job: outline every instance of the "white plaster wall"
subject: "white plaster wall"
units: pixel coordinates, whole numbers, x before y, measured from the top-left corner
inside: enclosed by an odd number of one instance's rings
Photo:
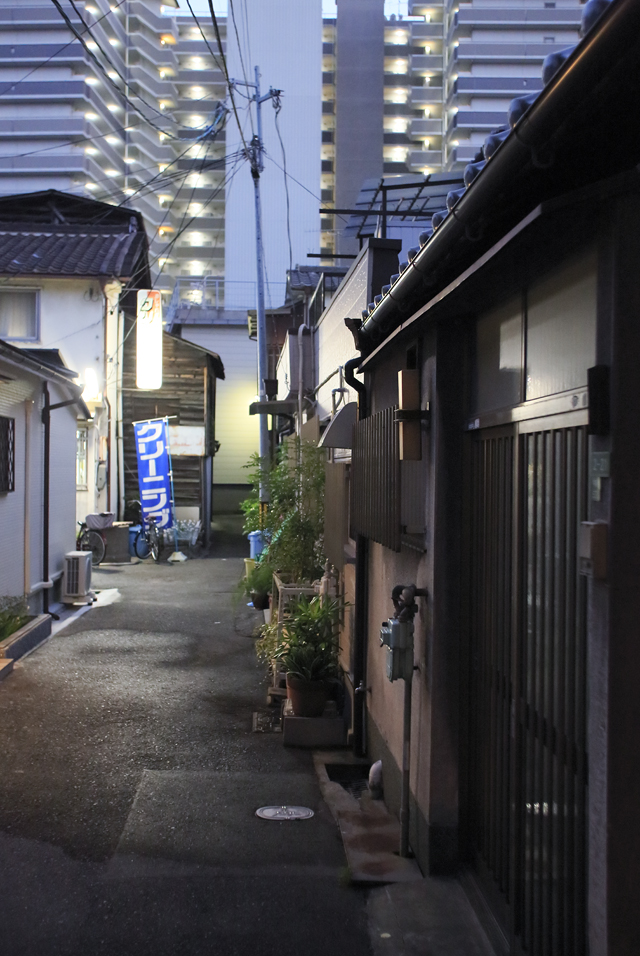
[[[354,265],[319,322],[315,332],[315,342],[317,377],[317,383],[323,382],[336,368],[344,365],[346,361],[358,355],[351,332],[344,325],[344,317],[359,317],[362,311],[367,305],[369,282],[368,275],[369,263],[366,251],[363,258]],[[334,375],[318,392],[316,413],[322,420],[331,414],[331,391],[339,386],[339,375]],[[357,401],[357,393],[344,384],[347,390],[342,404]]]
[[[0,596],[16,596],[39,589],[42,578],[43,482],[43,427],[40,414],[42,406],[42,383],[34,374],[17,372],[15,366],[7,366],[7,374],[14,377],[14,381],[0,384],[0,414],[15,419],[15,491],[0,495]],[[63,555],[74,547],[75,525],[75,442],[76,424],[75,407],[52,411],[50,494],[50,574],[63,571]],[[54,385],[50,385],[51,403],[65,400],[70,396]],[[0,372],[4,366],[0,360]]]
[[[256,342],[249,339],[246,326],[185,326],[182,331],[183,338],[219,354],[225,368],[225,379],[216,382],[216,400],[215,433],[221,447],[214,459],[213,470],[213,484],[247,484],[247,471],[243,467],[259,446],[258,417],[249,415],[249,405],[256,400],[257,388],[257,371]]]
[[[109,329],[105,335],[105,298],[99,281],[84,278],[72,279],[54,279],[35,277],[31,279],[12,279],[6,285],[37,289],[39,293],[39,333],[36,341],[12,340],[11,344],[28,348],[57,348],[68,367],[78,373],[75,383],[85,385],[87,368],[95,372],[100,392],[109,396],[113,412],[111,424],[112,432],[112,491],[110,507],[114,510],[117,506],[115,420],[117,412],[116,386],[120,375],[120,352],[118,348],[118,323],[116,313],[109,317]],[[100,435],[106,436],[109,426],[109,415],[104,404],[93,407],[95,422],[89,429],[89,458],[87,466],[88,489],[78,492],[75,508],[78,520],[83,520],[87,513],[105,510],[109,507],[107,489],[98,494],[96,482]],[[71,413],[76,417],[78,409],[74,408]],[[75,469],[72,481],[75,489]],[[74,431],[74,461],[75,457],[75,435]]]
[[[293,264],[307,262],[306,253],[319,251],[319,189],[321,165],[322,19],[321,0],[247,0],[236,16],[241,48],[248,80],[254,82],[254,65],[260,67],[262,92],[267,92],[270,86],[283,90],[279,127],[285,147],[291,205],[291,229]],[[282,153],[275,129],[274,110],[269,101],[262,106],[264,140],[266,152],[264,172],[261,177],[263,239],[267,280],[284,284],[289,259],[286,224],[286,198],[282,172],[269,157],[282,166]],[[254,200],[254,187],[248,166],[246,162],[237,172],[226,193],[225,272],[228,281],[256,280]],[[244,79],[234,30],[228,22],[228,68],[231,78]],[[227,124],[227,155],[242,147],[236,123],[231,116]],[[245,107],[247,101],[238,95],[236,99],[247,142],[252,134]],[[283,304],[272,300],[272,306]]]

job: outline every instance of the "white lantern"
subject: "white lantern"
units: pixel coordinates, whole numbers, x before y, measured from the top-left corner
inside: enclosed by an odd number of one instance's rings
[[[162,385],[162,313],[161,292],[152,290],[138,290],[137,297],[137,314],[136,339],[137,347],[136,384],[137,388],[147,390],[158,390]]]

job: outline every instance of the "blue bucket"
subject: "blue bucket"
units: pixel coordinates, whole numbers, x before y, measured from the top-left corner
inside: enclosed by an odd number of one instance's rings
[[[250,549],[250,557],[253,559],[257,559],[264,549],[264,540],[263,533],[259,531],[253,531],[248,534]]]

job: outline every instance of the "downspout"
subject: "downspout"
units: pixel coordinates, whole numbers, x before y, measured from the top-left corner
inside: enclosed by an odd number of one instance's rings
[[[25,470],[24,493],[24,550],[23,554],[24,572],[24,595],[29,594],[31,590],[30,529],[30,496],[31,492],[30,481],[30,466],[31,452],[30,448],[31,434],[31,419],[33,404],[33,400],[29,399],[24,402],[25,412]]]
[[[110,402],[105,393],[105,402],[107,410],[107,473],[106,477],[107,499],[107,512],[111,512],[111,455],[112,451],[111,434],[111,427],[112,411]]]
[[[367,707],[367,687],[366,678],[367,650],[369,543],[366,536],[358,534],[356,538],[355,575],[354,636],[353,675],[354,697],[353,732],[353,748],[355,756],[365,756],[367,751],[366,715]],[[367,417],[367,393],[365,385],[355,377],[354,372],[361,362],[361,358],[353,358],[344,364],[344,381],[358,393],[358,421]]]
[[[49,589],[52,585],[49,576],[49,542],[50,520],[50,440],[51,406],[48,385],[45,381],[43,385],[43,392],[44,400],[42,412],[42,420],[44,427],[44,451],[43,474],[43,529],[42,578],[43,585],[42,600],[42,610],[45,615],[49,612]]]
[[[299,326],[297,335],[298,343],[298,395],[297,399],[298,405],[298,426],[297,430],[298,438],[301,438],[303,403],[304,379],[304,350],[303,337],[307,329],[305,324]]]
[[[42,562],[43,614],[49,613],[49,589],[54,585],[49,576],[50,504],[50,447],[51,411],[83,402],[81,397],[71,399],[51,404],[47,381],[43,385],[43,395],[44,399],[41,419],[44,426],[43,496],[43,543]],[[57,615],[53,614],[51,616],[58,620]]]
[[[124,452],[123,419],[123,393],[122,389],[123,343],[123,328],[124,324],[123,313],[118,312],[118,346],[117,385],[117,419],[116,423],[118,450],[118,519],[122,520],[124,516],[125,504],[125,475]]]

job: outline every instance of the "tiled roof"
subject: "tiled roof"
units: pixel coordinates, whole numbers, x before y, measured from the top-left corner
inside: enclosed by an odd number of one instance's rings
[[[140,258],[144,256],[146,244],[144,233],[116,231],[112,228],[87,229],[82,227],[44,228],[31,225],[10,225],[3,222],[0,226],[0,274],[21,275],[81,276],[133,278],[135,272],[141,268]]]

